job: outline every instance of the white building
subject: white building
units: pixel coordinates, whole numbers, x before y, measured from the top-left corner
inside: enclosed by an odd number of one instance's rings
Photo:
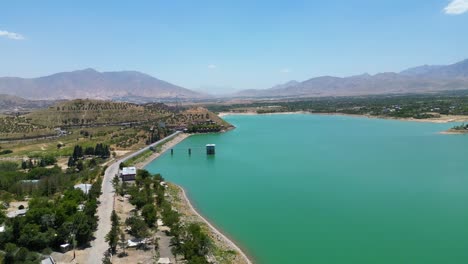
[[[82,193],[88,194],[92,186],[92,184],[78,184],[73,187],[76,189],[80,189],[84,192]]]
[[[131,181],[135,180],[136,176],[136,167],[123,167],[120,174],[122,181]]]
[[[18,216],[24,216],[26,213],[28,209],[21,209],[11,212],[7,213],[7,217],[10,218],[14,218]]]

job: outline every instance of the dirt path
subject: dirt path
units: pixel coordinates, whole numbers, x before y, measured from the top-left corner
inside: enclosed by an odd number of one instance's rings
[[[173,264],[174,262],[175,264],[175,257],[172,252],[171,249],[171,239],[172,237],[166,235],[164,232],[158,231],[157,233],[158,241],[158,245],[160,258],[169,258]]]

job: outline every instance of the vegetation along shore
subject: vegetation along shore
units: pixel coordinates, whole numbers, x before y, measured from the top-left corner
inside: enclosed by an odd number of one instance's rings
[[[430,94],[418,94],[367,96],[299,98],[273,98],[251,101],[244,100],[229,102],[207,104],[206,107],[211,111],[224,115],[233,113],[238,114],[266,114],[285,113],[332,114],[358,116],[362,116],[372,118],[377,118],[394,119],[408,121],[443,123],[454,122],[468,122],[468,90],[462,90],[460,91],[449,91]]]
[[[115,214],[119,220],[115,225],[120,226],[130,225],[134,230],[143,228],[130,222],[139,222],[137,215],[129,220],[128,215],[132,215],[132,211],[141,208],[143,217],[142,221],[146,220],[144,211],[152,202],[143,197],[149,193],[155,193],[156,197],[154,209],[157,215],[158,222],[155,228],[149,225],[142,234],[132,231],[133,236],[143,238],[154,238],[153,242],[146,242],[141,248],[145,250],[119,248],[115,241],[115,254],[119,255],[118,259],[114,258],[113,263],[125,263],[130,260],[136,259],[145,263],[150,263],[151,259],[162,257],[166,257],[174,261],[185,259],[190,259],[200,261],[195,263],[204,263],[204,256],[209,263],[251,264],[252,262],[242,250],[205,218],[199,214],[191,204],[183,189],[175,184],[165,182],[162,175],[151,175],[143,169],[145,165],[157,158],[165,152],[184,140],[191,135],[182,133],[156,146],[157,150],[153,155],[148,155],[144,152],[124,162],[121,166],[135,166],[138,170],[135,186],[145,186],[142,191],[136,192],[132,184],[115,180],[114,184],[116,191]],[[199,256],[186,256],[188,249],[179,242],[186,240],[185,232],[196,232],[202,241],[198,241],[199,250],[204,253]],[[149,187],[143,183],[150,182],[149,177],[158,183]],[[115,231],[114,238],[124,231]],[[125,225],[119,221],[126,218]],[[186,226],[188,230],[182,231]]]
[[[200,220],[194,223],[183,222],[186,217],[172,209],[170,192],[164,193],[167,185],[161,175],[152,175],[139,169],[134,183],[118,181],[119,167],[125,166],[143,168],[146,164],[190,135],[181,131],[195,133],[217,132],[231,129],[231,125],[204,108],[176,108],[161,104],[150,104],[140,105],[107,101],[89,100],[73,100],[59,103],[46,109],[41,109],[28,113],[0,116],[0,123],[7,125],[1,126],[0,138],[7,139],[0,144],[0,203],[3,208],[0,212],[0,262],[10,263],[26,260],[34,264],[48,257],[58,263],[153,263],[156,257],[165,255],[181,261],[190,260],[194,263],[245,263],[235,261],[235,256],[243,255],[233,249],[220,250],[219,242],[212,242],[211,230],[205,230]],[[193,242],[197,249],[183,246],[192,236],[200,240]],[[192,250],[199,252],[193,256]],[[231,262],[223,261],[232,258]],[[173,136],[174,131],[180,131]]]
[[[167,193],[173,207],[175,207],[180,214],[181,220],[187,224],[190,223],[198,223],[202,228],[203,232],[206,232],[210,240],[210,243],[212,247],[211,258],[216,263],[249,264],[253,263],[250,258],[246,255],[238,245],[220,231],[211,223],[197,211],[190,201],[183,188],[173,183],[168,183]],[[152,155],[147,157],[142,160],[138,160],[135,166],[139,169],[143,169],[148,164],[159,157],[165,152],[169,150],[190,136],[190,134],[180,134],[161,146],[160,150]]]

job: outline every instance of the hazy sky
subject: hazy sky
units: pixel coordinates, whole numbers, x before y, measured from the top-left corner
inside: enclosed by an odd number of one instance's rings
[[[3,0],[0,4],[0,76],[36,77],[62,71],[67,71],[91,67],[101,71],[128,70],[137,70],[191,89],[208,88],[212,91],[216,90],[264,88],[293,79],[302,80],[321,75],[347,76],[367,72],[372,74],[387,71],[399,71],[408,67],[424,64],[447,64],[468,58],[468,0],[340,0],[312,1],[273,0],[263,1],[245,0],[129,1],[39,1]]]

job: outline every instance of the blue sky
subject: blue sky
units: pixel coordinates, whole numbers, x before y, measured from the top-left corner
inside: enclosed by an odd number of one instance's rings
[[[0,76],[36,77],[62,71],[67,71],[91,67],[101,71],[128,70],[138,70],[170,82],[192,89],[208,89],[212,92],[227,91],[233,89],[265,88],[293,79],[301,81],[320,75],[349,76],[366,72],[371,74],[388,71],[399,71],[409,67],[425,64],[449,64],[468,58],[468,0],[390,0],[268,1],[227,1],[217,0],[177,1],[40,1],[4,0],[0,5]]]

